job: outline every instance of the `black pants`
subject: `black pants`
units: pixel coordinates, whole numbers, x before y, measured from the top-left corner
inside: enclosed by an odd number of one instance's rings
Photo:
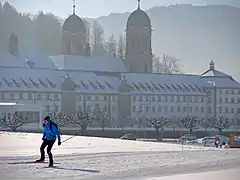
[[[49,163],[52,164],[53,164],[53,157],[51,151],[52,148],[55,142],[55,140],[44,140],[40,148],[41,156],[41,160],[45,160],[45,153],[44,149],[45,149],[47,145],[48,147],[47,146],[47,151],[49,158]]]

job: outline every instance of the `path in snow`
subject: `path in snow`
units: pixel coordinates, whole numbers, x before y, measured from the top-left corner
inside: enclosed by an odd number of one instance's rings
[[[76,137],[65,143],[60,147],[55,146],[53,150],[55,161],[62,164],[57,164],[57,168],[50,168],[46,169],[47,164],[8,164],[12,162],[18,162],[26,160],[35,160],[39,154],[39,143],[41,143],[41,134],[22,134],[4,133],[0,135],[0,150],[1,154],[0,159],[0,178],[5,180],[26,179],[36,180],[45,179],[73,180],[77,179],[92,180],[106,180],[127,179],[131,177],[138,179],[149,177],[154,177],[174,174],[226,169],[238,166],[240,166],[240,151],[233,149],[218,150],[209,148],[189,146],[185,146],[183,151],[181,145],[159,143],[137,142],[114,139],[95,138],[83,137]],[[63,141],[67,136],[62,137]]]

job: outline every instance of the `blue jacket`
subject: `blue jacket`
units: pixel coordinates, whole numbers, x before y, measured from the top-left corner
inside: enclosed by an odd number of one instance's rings
[[[58,138],[58,142],[61,142],[61,139],[59,130],[53,123],[52,126],[52,131],[50,128],[50,122],[44,125],[43,139],[50,140],[56,140],[56,138]]]

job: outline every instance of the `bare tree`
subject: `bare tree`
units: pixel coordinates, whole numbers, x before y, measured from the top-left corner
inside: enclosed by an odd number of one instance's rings
[[[153,64],[154,68],[153,66],[155,72],[157,73],[172,74],[180,74],[182,73],[180,69],[180,65],[179,64],[180,60],[175,57],[163,54],[162,58],[156,57],[153,58]]]
[[[103,55],[105,53],[104,44],[103,33],[104,35],[104,30],[97,21],[94,21],[93,24],[92,40],[91,45],[92,43],[92,54],[95,55]]]
[[[124,57],[125,51],[125,44],[124,39],[122,35],[120,35],[118,42],[117,48],[118,46],[117,54],[118,52],[118,58],[122,60],[125,59],[125,55]]]
[[[162,134],[164,130],[164,127],[170,122],[166,119],[168,118],[162,117],[158,118],[152,118],[147,121],[146,124],[151,127],[154,127],[156,131],[157,139],[158,141],[162,141]],[[161,132],[161,134],[158,133]]]
[[[240,127],[240,113],[238,113],[234,115],[234,119],[237,125],[237,128],[239,131]]]
[[[192,133],[194,129],[198,129],[198,127],[196,126],[200,125],[200,120],[196,117],[191,116],[188,116],[184,117],[184,118],[180,120],[181,125],[185,128],[188,129],[190,134],[192,134]]]
[[[10,128],[11,131],[16,132],[18,128],[22,126],[27,123],[27,117],[23,117],[16,114],[18,113],[12,113],[14,114],[8,113],[4,113],[0,119],[0,126],[4,128]]]
[[[120,116],[119,119],[119,126],[122,130],[123,131],[127,124],[127,122],[129,119],[129,117],[124,116]]]
[[[71,118],[73,117],[69,116],[66,115],[62,112],[58,113],[51,113],[49,114],[53,122],[54,122],[60,127],[64,127],[66,125],[71,123],[72,119]]]
[[[88,113],[84,112],[86,113],[79,112],[75,117],[72,117],[72,123],[78,126],[80,126],[83,137],[84,136],[86,135],[87,127],[92,124],[93,120],[92,115],[91,117]]]
[[[114,35],[112,35],[107,41],[105,44],[105,49],[108,54],[109,58],[110,57],[116,58],[117,55],[116,50],[117,45],[116,41],[114,37]]]
[[[212,118],[214,117],[209,118],[208,123],[210,127],[215,129],[219,131],[219,134],[222,134],[222,131],[225,129],[229,129],[230,125],[231,127],[231,123],[230,119],[222,116],[221,116],[217,118]]]
[[[93,113],[94,115],[94,120],[98,123],[99,123],[101,127],[103,132],[105,131],[106,122],[107,122],[109,118],[108,119],[107,113],[105,109],[101,109],[98,107],[96,107]]]

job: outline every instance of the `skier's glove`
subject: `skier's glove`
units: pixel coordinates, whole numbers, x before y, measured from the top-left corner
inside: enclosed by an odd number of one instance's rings
[[[58,146],[62,145],[61,144],[60,140],[58,143]]]

